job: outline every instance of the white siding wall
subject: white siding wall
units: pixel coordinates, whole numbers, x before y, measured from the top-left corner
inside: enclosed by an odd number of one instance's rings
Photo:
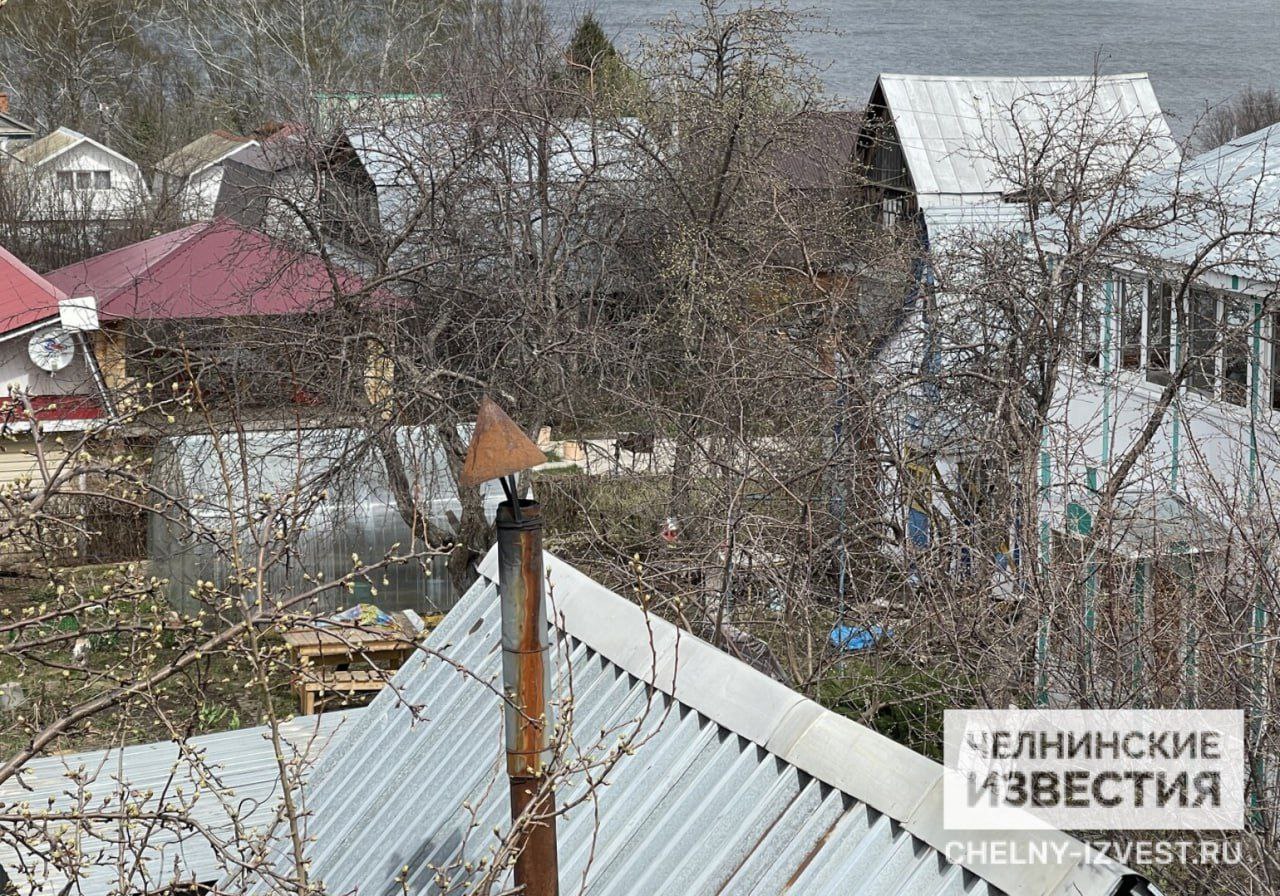
[[[218,164],[199,173],[188,182],[183,192],[184,208],[191,220],[207,220],[211,218],[223,178],[223,166]]]
[[[159,201],[165,202],[178,212],[184,221],[197,222],[211,220],[223,178],[223,166],[219,163],[197,174],[185,182],[178,178],[157,173],[153,182],[153,193]]]
[[[1280,413],[1261,407],[1256,416],[1256,454],[1251,458],[1250,410],[1187,392],[1178,399],[1177,413],[1168,413],[1130,478],[1151,486],[1167,486],[1176,474],[1177,487],[1210,514],[1225,517],[1230,511],[1244,506],[1252,483],[1271,482],[1280,471]],[[1055,465],[1054,480],[1065,484],[1068,490],[1085,487],[1088,467],[1098,470],[1100,484],[1105,482],[1108,456],[1114,466],[1138,438],[1158,400],[1159,387],[1145,382],[1140,372],[1123,371],[1104,378],[1097,370],[1075,371],[1062,384],[1058,401],[1059,426],[1052,428],[1050,452]]]
[[[0,400],[7,398],[10,387],[22,389],[33,395],[93,395],[97,393],[86,358],[86,353],[83,344],[78,342],[75,355],[69,366],[53,375],[36,367],[30,359],[28,352],[29,332],[0,342]],[[57,326],[56,321],[50,326]]]
[[[39,174],[43,188],[54,203],[71,198],[77,210],[87,213],[92,217],[117,217],[126,215],[149,200],[149,194],[139,170],[135,164],[124,161],[88,143],[83,143],[63,153],[40,167]],[[72,191],[70,197],[58,187],[57,173],[62,171],[90,172],[111,171],[111,190],[86,192]]]

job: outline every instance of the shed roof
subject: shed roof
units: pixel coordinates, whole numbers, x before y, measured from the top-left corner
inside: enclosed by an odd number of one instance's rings
[[[65,292],[34,271],[6,249],[0,246],[0,337],[33,324],[59,315],[59,302],[68,297]]]
[[[158,163],[157,170],[178,177],[190,177],[222,161],[231,155],[249,146],[257,146],[257,141],[223,131],[215,131],[201,136],[174,152]]]
[[[1134,146],[1143,145],[1142,160],[1155,169],[1177,158],[1177,150],[1147,74],[1025,77],[950,77],[923,75],[881,74],[873,94],[873,104],[883,102],[895,126],[921,207],[998,199],[1010,189],[995,158],[1017,152],[1019,135],[1061,125],[1065,115],[1078,122],[1085,115],[1098,134],[1116,139],[1116,156],[1121,157]]]
[[[20,775],[0,785],[0,812],[21,814],[25,803],[33,817],[22,833],[54,846],[52,831],[45,835],[39,813],[111,812],[132,805],[151,812],[161,800],[183,804],[191,823],[162,824],[139,835],[139,826],[121,826],[109,819],[81,821],[79,829],[65,834],[62,843],[80,849],[81,871],[52,865],[42,856],[16,850],[9,835],[0,842],[0,865],[21,892],[38,896],[63,893],[70,876],[76,880],[70,891],[83,896],[106,896],[121,889],[121,876],[140,891],[159,892],[176,883],[213,880],[225,871],[209,835],[228,839],[233,833],[234,817],[245,829],[245,839],[268,827],[280,803],[281,785],[274,748],[266,726],[192,737],[184,750],[171,741],[42,758],[28,764]],[[362,709],[294,719],[281,725],[281,734],[290,751],[284,758],[308,767],[322,754],[339,728],[349,726]],[[122,851],[126,858],[123,873],[117,862]]]
[[[293,314],[327,308],[333,300],[333,287],[326,264],[316,255],[299,251],[225,219],[185,227],[50,272],[49,281],[72,294],[88,293],[97,296],[100,316],[108,319],[159,320]],[[338,283],[344,291],[356,292],[361,282],[349,273],[337,271]]]
[[[600,787],[558,821],[561,887],[593,895],[645,893],[963,894],[967,896],[1144,893],[1147,885],[1113,864],[955,865],[939,850],[944,841],[984,837],[942,829],[941,766],[821,706],[612,592],[548,554],[552,617],[560,630],[555,695],[572,694],[572,747],[590,761],[611,756],[624,732],[638,732]],[[435,892],[437,874],[446,874],[460,890],[477,871],[463,863],[492,858],[496,832],[510,825],[501,730],[499,619],[495,552],[481,565],[481,578],[368,710],[359,727],[342,732],[316,769],[308,789],[310,874],[333,892]],[[587,784],[579,772],[557,790],[561,806],[586,796]],[[270,891],[270,878],[222,882],[257,894]],[[290,853],[281,840],[270,861],[285,871]],[[1065,834],[1037,832],[1036,837],[1068,842]]]

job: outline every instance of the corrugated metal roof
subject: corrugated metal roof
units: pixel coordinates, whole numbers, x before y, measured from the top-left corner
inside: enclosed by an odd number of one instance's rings
[[[562,891],[607,894],[970,894],[1109,894],[1129,891],[1121,868],[1092,865],[954,865],[938,849],[946,841],[976,837],[942,829],[941,768],[930,760],[821,706],[614,594],[548,554],[553,616],[560,627],[558,672],[559,718],[572,717],[572,751],[580,767],[556,793],[560,806],[571,806],[558,825]],[[310,875],[330,892],[435,893],[442,876],[461,891],[479,878],[510,821],[500,713],[499,611],[492,551],[475,585],[365,714],[360,725],[337,737],[307,786]],[[259,894],[271,891],[270,878],[250,872],[249,879],[229,878],[222,885]],[[287,872],[291,853],[280,840],[270,862]],[[608,784],[589,788],[586,769]]]
[[[1118,255],[1108,260],[1119,266],[1167,263],[1178,266],[1197,265],[1198,272],[1255,281],[1267,289],[1280,265],[1280,123],[1241,137],[1144,178],[1136,190],[1110,192],[1080,219],[1086,232],[1127,222],[1128,232]],[[983,238],[1030,229],[1028,210],[1023,204],[985,204],[922,208],[932,250],[947,252],[949,245],[965,250],[979,248]],[[1036,233],[1049,251],[1063,243],[1063,221],[1055,215],[1044,215],[1035,222]]]
[[[1098,134],[1113,136],[1117,142],[1116,158],[1125,158],[1125,150],[1144,143],[1149,144],[1139,158],[1154,169],[1177,159],[1177,150],[1151,84],[1145,74],[1077,77],[953,77],[882,74],[876,86],[895,125],[921,207],[995,200],[1011,189],[996,160],[1019,151],[1018,135],[1041,132],[1052,123],[1059,127],[1063,116],[1086,116]],[[1101,164],[1107,164],[1106,153],[1095,154]]]
[[[184,754],[173,741],[43,758],[28,764],[20,776],[0,784],[0,812],[7,815],[32,814],[22,834],[36,837],[45,851],[55,849],[66,859],[78,853],[80,870],[70,891],[84,896],[102,896],[128,888],[156,892],[175,882],[211,881],[227,871],[203,829],[216,837],[231,837],[236,822],[243,827],[242,839],[248,840],[271,825],[280,803],[281,784],[273,745],[264,726],[190,738]],[[7,834],[0,843],[0,864],[21,893],[39,895],[64,893],[70,867],[49,865],[42,856],[14,849],[18,826],[6,822]],[[322,754],[339,728],[350,726],[362,709],[294,719],[281,726],[281,735],[291,751],[285,758],[306,767]],[[190,822],[139,830],[110,819],[84,820],[57,833],[63,822],[51,821],[47,833],[38,813],[107,813],[131,805],[150,812],[164,805],[181,805]]]
[[[157,170],[170,175],[180,177],[190,177],[222,161],[234,153],[248,147],[256,146],[257,142],[250,138],[239,136],[222,131],[215,131],[199,137],[168,156],[157,165]]]
[[[0,246],[0,337],[43,320],[57,317],[59,313],[59,302],[68,297],[63,291],[38,274],[6,249]]]
[[[323,309],[332,305],[333,287],[328,268],[318,256],[296,250],[227,219],[184,227],[53,271],[47,276],[51,282],[69,293],[95,295],[103,318],[151,320],[293,314]],[[340,286],[351,294],[362,288],[359,280],[349,273],[335,271]]]
[[[1274,284],[1276,267],[1280,265],[1280,124],[1274,124],[1190,159],[1161,176],[1151,178],[1138,202],[1155,211],[1159,225],[1142,234],[1141,246],[1156,257],[1178,265],[1191,264],[1207,249],[1199,265],[1223,273]]]

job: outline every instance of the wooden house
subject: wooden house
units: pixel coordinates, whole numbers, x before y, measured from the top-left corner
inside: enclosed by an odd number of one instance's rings
[[[1019,158],[1029,138],[1053,143],[1056,131],[1068,140],[1080,124],[1119,134],[1115,154],[1098,155],[1091,163],[1106,166],[1140,143],[1144,162],[1156,168],[1176,159],[1177,150],[1151,84],[1146,74],[1030,77],[956,77],[925,75],[881,74],[875,83],[858,136],[858,153],[868,177],[868,202],[885,225],[914,220],[921,209],[1020,201]]]
[[[173,208],[179,218],[188,221],[202,221],[211,219],[221,190],[226,161],[242,150],[258,146],[257,140],[223,131],[215,131],[199,137],[168,156],[157,165],[152,188],[157,202]]]
[[[34,221],[90,221],[119,219],[134,216],[148,204],[150,196],[138,165],[126,156],[79,132],[63,127],[9,153],[11,173],[29,178],[34,206],[28,219]]]

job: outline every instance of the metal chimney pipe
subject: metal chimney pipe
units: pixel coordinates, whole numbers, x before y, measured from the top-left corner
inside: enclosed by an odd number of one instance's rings
[[[513,880],[526,896],[558,896],[558,870],[555,801],[547,779],[547,769],[551,761],[553,714],[549,699],[551,691],[551,648],[544,594],[543,533],[541,506],[534,501],[518,499],[511,490],[508,500],[499,505],[496,518],[502,639],[505,744],[513,824],[527,813],[529,829],[517,849]]]

